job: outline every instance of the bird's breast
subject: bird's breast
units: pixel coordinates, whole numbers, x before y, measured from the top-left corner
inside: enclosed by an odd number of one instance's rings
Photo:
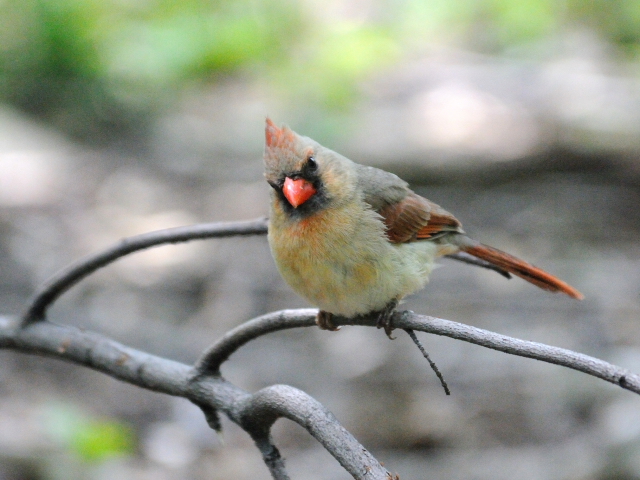
[[[269,241],[274,259],[285,281],[299,294],[323,310],[346,317],[350,317],[382,309],[391,300],[400,299],[424,286],[439,248],[433,242],[423,241],[392,245],[387,239],[384,224],[380,216],[363,203],[355,202],[338,207],[328,208],[302,219],[292,219],[274,203],[269,228]]]
[[[331,209],[327,209],[306,218],[293,221],[273,211],[269,232],[269,241],[273,256],[282,275],[290,286],[309,301],[323,309],[346,316],[370,311],[370,301],[362,299],[362,292],[371,291],[378,285],[382,273],[380,259],[384,257],[388,242],[384,236],[383,225],[373,212],[354,205]]]

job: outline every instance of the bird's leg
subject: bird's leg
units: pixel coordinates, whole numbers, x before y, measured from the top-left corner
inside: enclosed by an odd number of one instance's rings
[[[391,336],[391,333],[394,328],[392,324],[392,317],[399,303],[397,299],[392,299],[379,313],[376,325],[378,329],[383,328],[385,332],[389,339],[394,339],[396,338]]]
[[[316,323],[320,329],[324,330],[335,331],[339,330],[341,328],[335,325],[332,320],[333,314],[329,312],[320,309],[316,317]]]

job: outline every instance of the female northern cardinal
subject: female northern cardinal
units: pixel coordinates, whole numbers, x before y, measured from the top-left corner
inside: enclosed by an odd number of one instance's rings
[[[395,175],[382,170],[357,164],[307,137],[300,136],[285,126],[278,128],[268,117],[266,121],[265,174],[267,182],[273,187],[268,238],[273,257],[282,276],[295,291],[320,308],[316,323],[323,329],[336,330],[331,318],[334,314],[349,318],[379,311],[378,327],[384,327],[389,336],[391,330],[390,319],[400,299],[425,286],[437,257],[462,251],[518,276],[543,289],[553,292],[562,292],[576,299],[583,299],[582,294],[561,280],[526,262],[467,237],[456,218],[436,204],[414,193],[405,182]]]

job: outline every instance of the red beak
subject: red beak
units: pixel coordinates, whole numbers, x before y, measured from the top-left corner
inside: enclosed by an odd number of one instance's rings
[[[294,180],[288,177],[286,177],[283,188],[283,193],[291,205],[295,208],[304,203],[312,196],[316,193],[316,190],[311,183],[303,179],[298,179]]]

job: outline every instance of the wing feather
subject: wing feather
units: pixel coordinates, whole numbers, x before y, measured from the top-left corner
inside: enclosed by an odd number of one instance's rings
[[[433,239],[445,233],[452,232],[463,233],[460,222],[456,218],[434,203],[412,192],[401,201],[393,205],[389,205],[378,212],[383,218],[387,231],[387,235],[392,243],[403,243],[412,241]]]
[[[436,238],[447,232],[463,232],[460,222],[451,214],[436,204],[414,193],[403,180],[391,173],[372,167],[357,165],[359,187],[363,194],[364,201],[370,205],[372,209],[382,216],[389,241],[393,243],[402,243]]]

